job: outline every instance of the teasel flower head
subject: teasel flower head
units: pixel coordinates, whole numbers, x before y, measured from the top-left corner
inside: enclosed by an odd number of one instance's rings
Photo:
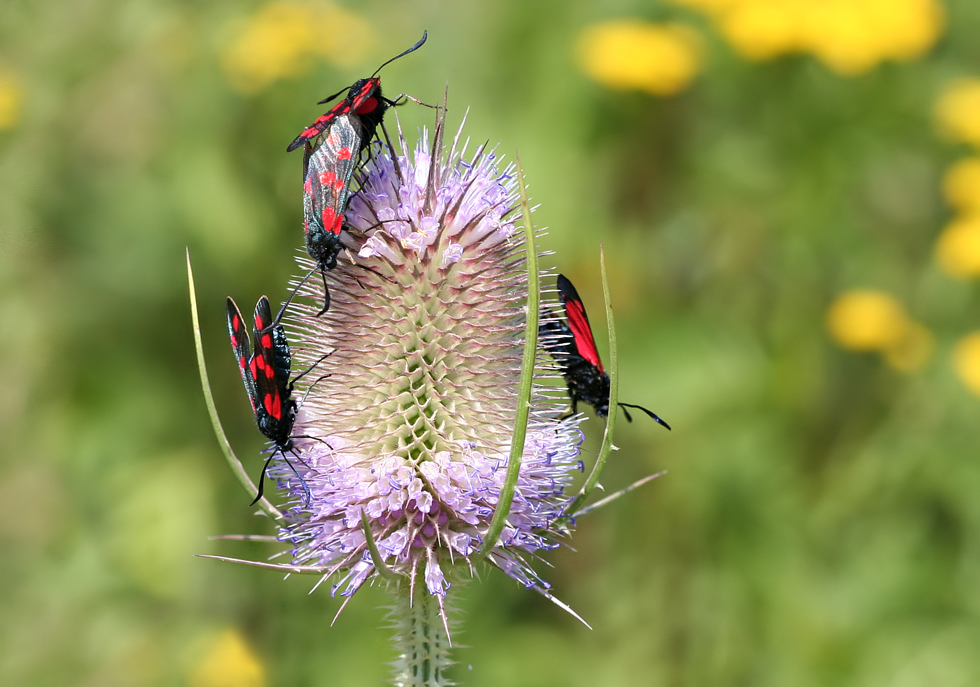
[[[296,455],[272,464],[271,473],[290,496],[279,538],[291,544],[292,565],[321,569],[336,593],[349,597],[366,583],[380,577],[407,588],[409,599],[428,594],[446,623],[443,600],[454,581],[472,575],[479,560],[485,560],[519,582],[550,597],[549,586],[530,565],[539,554],[555,548],[568,529],[566,488],[580,469],[578,418],[559,419],[565,400],[534,384],[514,496],[502,531],[491,547],[486,538],[506,477],[517,411],[528,306],[528,274],[516,170],[484,145],[468,156],[459,132],[447,150],[443,139],[444,109],[433,130],[410,152],[399,128],[400,154],[378,143],[360,174],[357,193],[348,205],[345,238],[353,263],[343,257],[326,275],[332,300],[328,313],[318,315],[323,286],[317,275],[300,285],[300,293],[315,305],[291,305],[285,320],[297,368],[314,365],[295,393],[302,402],[294,428]],[[561,377],[549,356],[537,353],[534,377]],[[299,259],[305,272],[314,265]]]

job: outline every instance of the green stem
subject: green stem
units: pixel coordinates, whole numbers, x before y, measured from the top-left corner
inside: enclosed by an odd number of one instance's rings
[[[530,215],[530,209],[522,167],[518,156],[516,161],[523,216],[526,255],[528,296],[527,301],[525,338],[515,420],[507,471],[490,525],[485,533],[481,551],[471,560],[474,564],[486,557],[496,545],[510,511],[522,461],[529,411],[538,335],[540,290],[538,266],[534,232]]]
[[[390,581],[394,581],[398,579],[398,575],[395,573],[386,565],[373,536],[367,516],[362,507],[361,514],[362,527],[372,560],[375,568],[382,577]]]
[[[407,585],[392,586],[397,600],[392,611],[396,632],[394,642],[399,655],[393,664],[395,669],[392,684],[396,687],[440,687],[451,684],[446,676],[446,670],[452,663],[449,658],[450,641],[447,632],[439,597],[428,594],[424,589],[417,590],[413,600]]]
[[[617,342],[603,248],[600,243],[600,265],[609,343],[609,363],[606,368],[610,381],[610,389],[608,410],[602,444],[595,464],[586,482],[568,510],[567,514],[558,521],[563,525],[578,512],[598,483],[602,471],[611,451],[615,448],[612,443],[618,408],[618,363]]]
[[[204,357],[198,310],[196,300],[196,292],[188,249],[187,254],[187,264],[189,291],[194,337],[199,371],[207,408],[218,443],[231,469],[249,496],[254,498],[258,491],[231,447],[219,418],[213,398]],[[277,521],[284,522],[285,518],[279,510],[263,497],[258,502],[259,507],[268,515]]]

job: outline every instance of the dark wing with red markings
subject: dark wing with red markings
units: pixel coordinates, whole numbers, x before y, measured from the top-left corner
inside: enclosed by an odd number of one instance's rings
[[[565,310],[568,326],[571,331],[577,352],[587,361],[598,369],[600,373],[604,372],[584,305],[572,283],[560,273],[557,278],[557,284],[560,298]]]
[[[260,429],[272,439],[277,438],[268,434],[267,429],[276,434],[275,425],[283,420],[289,400],[289,385],[290,363],[288,347],[285,343],[285,333],[281,325],[273,322],[270,304],[266,296],[259,298],[254,315],[255,333],[255,352],[251,366],[255,379],[258,403],[272,421],[266,419],[268,427],[259,416]],[[285,346],[285,360],[282,356],[281,346]]]
[[[375,77],[357,81],[351,89],[349,97],[352,111],[361,118],[362,123],[370,132],[369,138],[373,138],[376,127],[380,124],[387,106],[382,98],[380,79]]]
[[[350,90],[348,97],[353,112],[360,115],[373,111],[377,104],[368,102],[379,94],[380,88],[380,79],[376,77],[369,77],[371,78],[362,79],[353,84]]]
[[[226,309],[228,331],[231,343],[250,402],[254,411],[257,405],[258,395],[256,383],[251,366],[251,348],[246,323],[243,319],[239,309],[233,299],[228,297]]]
[[[351,190],[351,182],[356,165],[361,140],[362,128],[355,118],[347,113],[336,118],[316,146],[308,150],[305,161],[304,200],[304,212],[308,242],[320,232],[339,236],[343,225],[343,217]]]
[[[348,95],[329,110],[318,118],[298,136],[295,138],[287,148],[287,152],[291,152],[305,143],[313,140],[329,127],[332,122],[339,116],[351,112],[351,95]],[[333,97],[343,92],[342,91]]]

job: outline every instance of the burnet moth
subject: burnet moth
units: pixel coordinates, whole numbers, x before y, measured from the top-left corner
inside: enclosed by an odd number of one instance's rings
[[[386,65],[420,48],[428,38],[425,31],[422,37],[416,44],[382,64],[370,77],[358,80],[348,88],[343,89],[319,102],[318,104],[326,104],[341,96],[346,89],[347,95],[329,110],[319,117],[287,146],[287,153],[312,141],[331,126],[341,115],[352,115],[359,121],[364,134],[359,143],[358,153],[371,142],[388,108],[400,104],[402,98],[411,98],[406,95],[401,95],[393,101],[382,95],[380,79],[377,74]]]
[[[307,252],[315,262],[323,278],[324,288],[324,304],[321,314],[329,309],[330,297],[326,282],[325,271],[335,268],[338,254],[343,248],[341,233],[345,226],[344,215],[351,192],[351,185],[356,166],[359,147],[363,137],[363,129],[358,119],[349,114],[342,114],[334,119],[329,129],[315,144],[306,142],[304,160],[304,229]]]
[[[551,318],[541,323],[539,330],[542,344],[559,365],[566,382],[571,402],[571,413],[576,414],[578,401],[591,405],[599,417],[606,417],[609,409],[610,379],[604,371],[584,305],[572,283],[560,273],[557,278],[558,293],[565,312],[566,322]],[[669,430],[670,426],[655,413],[639,405],[619,403],[627,420],[631,422],[632,418],[626,408],[639,409]]]
[[[245,322],[235,301],[228,297],[226,310],[228,331],[233,350],[259,430],[272,442],[275,448],[263,467],[256,496],[252,503],[256,503],[264,494],[264,478],[269,464],[276,454],[281,454],[295,473],[295,468],[286,457],[287,452],[296,455],[292,432],[298,406],[292,395],[294,383],[310,370],[313,366],[290,380],[291,354],[284,328],[279,323],[283,310],[273,321],[269,299],[263,295],[255,306],[253,335],[255,349],[253,354]],[[304,480],[297,474],[309,500],[309,491]]]

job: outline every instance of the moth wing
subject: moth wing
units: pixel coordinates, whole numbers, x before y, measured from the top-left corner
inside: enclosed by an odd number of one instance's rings
[[[270,304],[266,296],[262,296],[257,303],[254,314],[254,323],[255,353],[251,367],[255,380],[257,396],[257,404],[270,416],[276,420],[282,420],[285,401],[283,390],[288,383],[289,372],[288,364],[284,372],[278,368],[275,348],[276,330],[282,330],[281,326],[273,323]]]
[[[600,373],[605,373],[598,352],[585,307],[575,288],[567,278],[559,274],[557,278],[557,283],[560,299],[564,307],[569,329],[571,330],[576,350],[581,357],[597,368]]]
[[[304,210],[307,232],[320,229],[338,236],[343,228],[343,216],[351,190],[351,184],[359,153],[363,129],[353,116],[346,114],[337,117],[315,146],[308,146],[305,153]]]
[[[227,300],[226,311],[227,325],[233,351],[236,358],[247,394],[254,412],[259,397],[256,384],[251,365],[251,346],[246,324],[235,301],[230,296]]]
[[[332,107],[332,108],[318,118],[308,127],[301,132],[289,145],[286,152],[290,152],[301,146],[305,143],[311,141],[321,134],[337,117],[350,111],[351,106],[349,98],[345,98]],[[334,97],[341,94],[337,93]]]

